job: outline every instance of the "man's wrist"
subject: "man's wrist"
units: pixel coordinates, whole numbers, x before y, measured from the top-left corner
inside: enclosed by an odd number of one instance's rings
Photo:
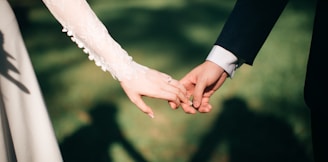
[[[242,63],[238,63],[238,59],[234,54],[220,46],[216,45],[214,45],[212,49],[206,59],[212,62],[213,62],[224,69],[229,75],[230,78],[232,78],[234,74],[236,69],[241,66]]]

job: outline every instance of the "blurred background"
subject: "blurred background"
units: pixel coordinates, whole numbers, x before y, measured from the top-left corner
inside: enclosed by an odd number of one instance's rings
[[[309,112],[303,100],[303,89],[307,59],[309,50],[314,12],[314,2],[303,0],[291,0],[281,16],[260,52],[253,66],[244,65],[238,70],[233,79],[228,79],[221,89],[212,97],[211,102],[214,106],[212,113],[187,115],[180,109],[172,111],[165,101],[145,98],[146,102],[152,107],[156,117],[152,119],[142,113],[130,102],[117,81],[113,79],[109,73],[105,73],[87,59],[87,56],[61,31],[61,27],[40,0],[12,0],[11,3],[14,8],[44,96],[57,138],[66,161],[84,162],[89,158],[94,161],[115,162],[143,161],[160,162],[216,161],[227,162],[263,161],[268,162],[285,161],[312,162],[312,154]],[[106,25],[113,38],[119,42],[137,62],[171,75],[176,79],[180,79],[193,68],[204,61],[223,26],[235,2],[231,0],[88,0],[89,3],[102,22]]]

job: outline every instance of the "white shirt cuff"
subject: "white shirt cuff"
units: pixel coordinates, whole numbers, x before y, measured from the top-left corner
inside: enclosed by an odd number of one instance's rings
[[[207,60],[213,62],[222,68],[228,73],[230,78],[232,78],[238,66],[238,59],[234,54],[227,50],[217,45],[214,45],[212,49],[206,59]]]

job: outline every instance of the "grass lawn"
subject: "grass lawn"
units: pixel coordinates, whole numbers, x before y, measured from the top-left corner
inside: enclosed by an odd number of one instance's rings
[[[165,101],[145,98],[145,100],[154,110],[156,118],[152,119],[142,113],[130,102],[117,81],[94,65],[81,50],[76,47],[65,34],[61,33],[61,27],[43,5],[32,6],[28,13],[28,23],[22,30],[48,109],[59,143],[64,143],[67,138],[77,133],[81,141],[91,141],[96,148],[92,148],[87,152],[78,152],[83,155],[94,151],[105,151],[96,149],[99,139],[108,139],[98,145],[106,145],[105,150],[113,161],[122,162],[135,161],[143,158],[153,162],[183,162],[199,158],[205,161],[218,161],[227,162],[236,158],[245,156],[257,158],[283,157],[296,155],[300,158],[312,156],[311,139],[309,120],[309,113],[303,101],[303,88],[312,27],[314,3],[292,0],[286,8],[260,52],[253,66],[244,65],[238,70],[233,79],[228,79],[222,88],[212,97],[213,111],[206,114],[186,115],[181,109],[171,110]],[[91,0],[90,4],[112,35],[137,62],[171,75],[178,80],[194,67],[203,62],[216,39],[235,1],[224,0],[218,1],[210,0]]]

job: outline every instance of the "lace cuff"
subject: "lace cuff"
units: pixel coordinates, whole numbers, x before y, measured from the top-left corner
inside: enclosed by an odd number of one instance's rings
[[[96,66],[100,67],[104,72],[109,72],[112,76],[113,78],[118,80],[120,81],[125,80],[129,80],[137,77],[140,72],[145,74],[147,69],[148,71],[148,67],[144,66],[141,65],[133,61],[132,57],[128,55],[126,51],[119,46],[118,44],[114,43],[115,47],[113,47],[113,51],[118,53],[114,55],[121,58],[122,59],[115,58],[117,62],[107,63],[104,58],[96,54],[96,53],[84,46],[83,42],[78,39],[74,34],[73,32],[64,27],[62,30],[62,32],[66,33],[77,46],[82,49],[84,53],[88,55],[88,59],[95,62]]]
[[[97,66],[101,67],[102,70],[110,72],[114,78],[120,81],[124,79],[131,79],[143,73],[145,73],[148,68],[138,64],[133,61],[132,57],[128,55],[126,51],[112,38],[104,25],[98,18],[89,5],[86,0],[42,0],[52,14],[59,22],[63,27],[63,32],[66,32],[73,42],[75,42],[79,48],[83,49],[84,53],[88,54],[88,58],[96,63]]]

